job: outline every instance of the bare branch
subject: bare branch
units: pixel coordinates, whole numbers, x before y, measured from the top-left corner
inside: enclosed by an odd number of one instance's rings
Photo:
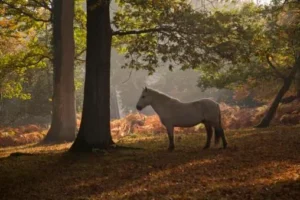
[[[4,1],[2,1],[3,4],[8,6],[10,8],[15,10],[21,14],[22,14],[36,21],[47,23],[52,21],[49,19],[45,19],[39,18],[35,16],[33,15],[35,14],[26,11],[19,7],[18,7],[11,3]]]
[[[78,61],[83,63],[87,61],[85,59],[75,58],[75,61]]]
[[[270,59],[270,55],[266,55],[267,63],[268,61],[269,66],[273,69],[277,76],[283,79],[287,78],[273,65]]]
[[[127,79],[121,83],[123,84],[130,80],[132,73],[133,70],[131,70]]]
[[[83,49],[75,55],[75,59],[80,60],[79,58],[85,51],[86,53],[86,48]]]
[[[150,33],[157,32],[170,31],[173,29],[169,27],[160,27],[158,28],[153,28],[140,30],[136,30],[122,31],[118,30],[120,31],[113,31],[112,35],[124,36],[125,35],[131,35],[135,34]]]

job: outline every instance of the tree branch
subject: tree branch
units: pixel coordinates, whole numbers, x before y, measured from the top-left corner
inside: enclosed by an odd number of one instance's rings
[[[4,66],[1,72],[0,77],[0,82],[4,80],[4,78],[11,74],[12,73],[16,70],[20,68],[28,68],[30,67],[38,64],[45,59],[50,59],[50,57],[46,55],[38,54],[28,54],[25,56],[15,64],[9,63]],[[39,58],[31,62],[24,64],[25,63],[27,59],[34,57],[35,56],[40,56]]]
[[[40,2],[37,0],[32,0],[35,4],[48,10],[51,12],[54,10],[44,1]]]
[[[27,62],[25,61],[28,59],[34,57],[40,57],[37,62],[32,63],[34,64],[30,64],[26,67],[37,64],[44,59],[48,59],[51,60],[51,57],[45,54],[33,54],[29,53],[23,57],[21,63]]]
[[[132,73],[133,70],[131,70],[127,79],[121,83],[123,84],[130,80]]]
[[[75,58],[75,61],[78,61],[83,63],[87,61],[85,59]]]
[[[159,32],[168,31],[172,31],[172,28],[168,27],[160,27],[158,28],[153,28],[140,30],[136,30],[122,31],[118,30],[120,31],[113,31],[112,35],[116,35],[120,36],[129,35],[137,34],[148,33]]]
[[[273,69],[277,76],[283,79],[287,78],[271,63],[273,62],[271,62],[269,57],[271,56],[267,55],[266,56],[267,61],[269,65],[272,69]]]
[[[4,1],[2,1],[3,4],[8,6],[10,8],[15,10],[21,14],[22,14],[36,21],[47,23],[52,21],[49,19],[45,19],[39,18],[33,15],[35,14],[28,12],[27,12],[22,9],[23,8],[18,7],[11,3]]]
[[[85,51],[86,53],[86,48],[83,49],[75,55],[75,59],[80,60],[79,58]]]
[[[49,58],[48,56],[41,56],[38,60],[27,65],[27,67],[33,66],[39,64],[42,60],[46,59],[50,59]]]

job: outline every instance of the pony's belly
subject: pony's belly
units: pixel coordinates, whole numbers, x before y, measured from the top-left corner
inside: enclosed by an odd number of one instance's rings
[[[173,118],[173,126],[176,127],[192,127],[197,125],[203,122],[203,119],[202,118],[192,119],[190,118],[192,117],[187,117],[183,118],[177,119],[174,120]]]
[[[192,127],[197,125],[203,122],[199,121],[197,122],[183,123],[176,123],[175,122],[174,127]]]

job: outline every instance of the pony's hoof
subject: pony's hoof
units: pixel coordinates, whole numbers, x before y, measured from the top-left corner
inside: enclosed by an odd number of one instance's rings
[[[169,147],[168,150],[170,152],[174,151],[174,147]]]

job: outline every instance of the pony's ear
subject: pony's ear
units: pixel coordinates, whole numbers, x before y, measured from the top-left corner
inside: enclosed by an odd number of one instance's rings
[[[149,89],[146,87],[143,89],[146,91]]]

